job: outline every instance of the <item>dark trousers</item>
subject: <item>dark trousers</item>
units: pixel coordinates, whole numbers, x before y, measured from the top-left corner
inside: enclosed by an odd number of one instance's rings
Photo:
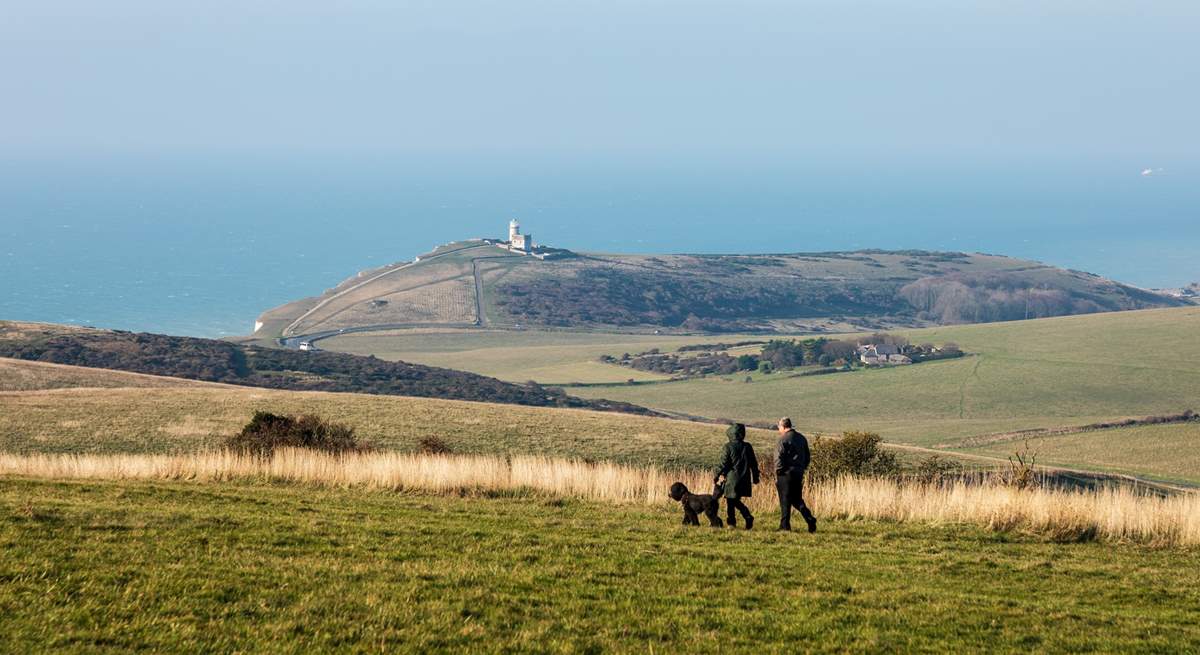
[[[803,473],[794,474],[782,474],[777,477],[776,484],[781,510],[780,527],[785,528],[790,528],[791,508],[798,510],[805,521],[810,523],[815,519],[803,500]]]
[[[753,518],[751,513],[747,507],[740,498],[730,498],[726,497],[727,521],[730,525],[736,525],[736,517],[735,510],[741,514],[744,519],[748,521]]]

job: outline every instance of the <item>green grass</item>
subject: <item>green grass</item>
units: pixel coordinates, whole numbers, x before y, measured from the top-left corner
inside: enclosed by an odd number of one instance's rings
[[[761,337],[672,336],[568,332],[485,330],[397,330],[395,331],[348,334],[321,341],[322,347],[332,350],[469,371],[515,382],[533,380],[546,384],[595,383],[620,383],[632,378],[636,380],[660,380],[668,377],[596,361],[601,355],[610,354],[619,356],[626,352],[634,354],[654,348],[670,351],[687,344],[729,342]]]
[[[6,651],[302,652],[339,651],[606,652],[1084,651],[1179,652],[1200,650],[1200,552],[1086,544],[1054,544],[964,528],[935,528],[867,522],[825,522],[817,535],[680,528],[674,508],[612,507],[529,498],[466,499],[244,484],[39,482],[0,479],[0,629]]]
[[[1154,425],[1118,428],[1036,438],[1028,441],[1029,450],[1037,453],[1037,462],[1048,465],[1069,466],[1174,481],[1200,484],[1200,421],[1183,424]],[[1005,457],[1016,448],[1024,448],[1024,440],[1014,440],[983,445],[975,448],[961,449],[960,452]]]
[[[1200,405],[1200,307],[1068,317],[1009,323],[950,327],[906,332],[914,342],[956,342],[974,356],[906,367],[800,378],[777,377],[745,384],[740,376],[709,378],[672,384],[574,389],[578,395],[606,397],[686,413],[766,422],[783,414],[797,418],[803,427],[820,431],[863,429],[878,431],[890,440],[928,446],[960,437],[1017,429],[1085,424],[1115,417],[1173,413]]]

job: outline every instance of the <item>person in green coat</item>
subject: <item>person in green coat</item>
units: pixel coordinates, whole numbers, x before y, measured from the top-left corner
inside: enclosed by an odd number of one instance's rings
[[[754,518],[740,498],[752,496],[752,486],[759,483],[760,472],[758,462],[752,445],[745,441],[745,425],[738,423],[730,426],[726,432],[729,440],[724,449],[721,462],[713,479],[718,483],[724,478],[724,494],[727,506],[727,522],[730,528],[736,528],[736,512],[740,512],[745,521],[747,531],[752,529]]]

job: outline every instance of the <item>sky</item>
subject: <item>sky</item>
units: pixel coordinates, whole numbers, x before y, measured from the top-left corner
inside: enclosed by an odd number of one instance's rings
[[[163,2],[159,0],[42,0],[7,3],[0,15],[0,149],[11,155],[162,152],[605,153],[683,158],[694,153],[738,158],[808,157],[810,162],[881,161],[1016,162],[1041,159],[1066,164],[1100,157],[1166,175],[1194,168],[1200,147],[1200,3],[1193,0],[839,1],[513,0],[489,2],[374,0],[329,0]]]
[[[0,317],[194,334],[239,334],[266,308],[320,292],[361,269],[409,259],[442,243],[477,236],[501,236],[509,218],[518,217],[539,242],[582,252],[794,252],[866,248],[982,251],[1034,259],[1149,287],[1172,287],[1200,280],[1200,0],[514,0],[469,2],[456,0],[0,0]]]

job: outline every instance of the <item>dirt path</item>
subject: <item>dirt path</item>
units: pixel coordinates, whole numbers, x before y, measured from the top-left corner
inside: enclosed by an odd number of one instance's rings
[[[407,269],[415,265],[471,249],[489,247],[485,244],[466,246],[427,257],[419,261],[409,262],[393,268],[351,286],[324,299],[305,312],[281,331],[281,338],[288,339],[298,337],[293,333],[300,323],[317,311],[336,299],[344,295],[387,276]]]

